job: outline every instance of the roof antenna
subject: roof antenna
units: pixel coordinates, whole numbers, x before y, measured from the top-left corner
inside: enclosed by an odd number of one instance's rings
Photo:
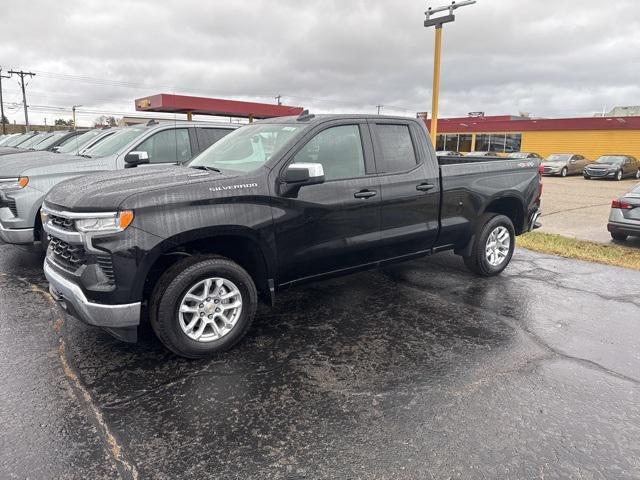
[[[306,109],[302,111],[297,118],[297,121],[308,121],[316,117],[314,116],[316,115],[310,114],[308,109]]]

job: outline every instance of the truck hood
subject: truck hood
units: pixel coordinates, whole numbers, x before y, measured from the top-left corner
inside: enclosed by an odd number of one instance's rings
[[[117,210],[126,199],[132,196],[159,190],[165,191],[193,183],[199,180],[213,182],[231,178],[216,172],[204,171],[191,168],[171,165],[167,166],[141,167],[124,170],[102,172],[65,181],[59,184],[50,191],[45,200],[52,208],[79,212],[86,211],[110,211]]]
[[[13,155],[0,156],[0,177],[14,177],[22,175],[26,173],[38,173],[37,168],[49,167],[67,164],[74,162],[88,161],[88,158],[72,155],[62,154],[51,152],[34,151]]]

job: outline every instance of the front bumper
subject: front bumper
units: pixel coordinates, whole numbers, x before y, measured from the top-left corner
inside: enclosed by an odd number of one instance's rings
[[[6,243],[17,244],[31,244],[35,241],[34,232],[34,228],[19,229],[15,229],[5,228],[0,221],[0,240]]]
[[[140,322],[141,308],[141,302],[121,305],[109,305],[90,302],[86,297],[80,287],[57,272],[48,259],[44,262],[44,272],[50,286],[50,292],[54,299],[71,315],[87,324],[104,328],[116,336],[127,341],[136,341],[131,336]]]

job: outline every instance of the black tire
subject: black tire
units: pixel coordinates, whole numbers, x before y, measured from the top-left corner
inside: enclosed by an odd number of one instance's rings
[[[36,230],[38,239],[40,243],[40,248],[42,253],[46,254],[49,244],[48,234],[44,229],[38,215],[38,220],[36,224]]]
[[[471,272],[477,275],[486,277],[493,276],[500,274],[509,264],[513,254],[515,245],[515,230],[512,221],[507,217],[503,215],[492,213],[487,213],[480,217],[476,225],[474,243],[471,250],[471,255],[464,257],[464,263]],[[500,264],[496,265],[492,265],[487,258],[486,251],[487,241],[491,233],[500,226],[505,227],[509,233],[510,242],[508,254]]]
[[[640,169],[638,170],[637,171],[635,177],[636,179],[640,179]]]
[[[622,242],[626,241],[628,237],[627,235],[615,232],[611,232],[611,236],[613,240],[620,242]]]
[[[562,178],[563,177],[567,177],[568,173],[568,171],[567,167],[563,167],[560,174]]]
[[[586,180],[590,180],[591,178],[590,176],[584,175],[583,174],[583,178]]]
[[[620,181],[622,180],[624,175],[622,170],[618,170],[616,173],[615,179],[616,181]]]
[[[231,260],[221,257],[202,256],[185,259],[167,270],[160,278],[151,296],[149,310],[150,323],[159,340],[170,350],[177,355],[192,359],[205,358],[229,350],[246,334],[254,318],[258,301],[257,291],[251,276],[240,266]],[[242,301],[242,309],[236,322],[230,331],[220,338],[206,342],[199,342],[187,336],[180,326],[178,309],[185,294],[197,283],[212,277],[224,278],[232,282],[239,290]]]

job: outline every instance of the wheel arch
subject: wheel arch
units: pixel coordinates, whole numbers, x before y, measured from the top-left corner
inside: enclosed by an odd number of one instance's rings
[[[523,200],[519,197],[515,195],[507,195],[495,198],[489,201],[482,213],[495,213],[507,216],[512,222],[517,236],[524,232],[525,216],[525,210]]]
[[[138,271],[138,277],[135,282],[136,290],[131,295],[139,299],[147,300],[162,273],[183,258],[198,255],[218,255],[228,258],[243,267],[253,279],[260,294],[269,300],[272,295],[272,281],[276,273],[273,249],[263,240],[255,230],[245,227],[228,226],[205,228],[178,234],[163,241],[147,254]]]

